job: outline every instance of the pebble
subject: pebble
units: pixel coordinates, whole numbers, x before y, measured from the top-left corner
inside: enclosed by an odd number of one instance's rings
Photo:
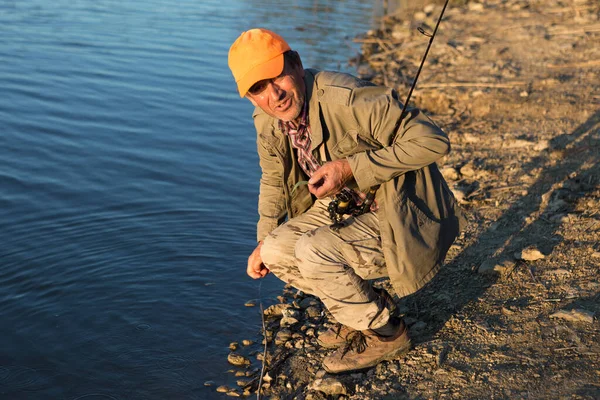
[[[285,303],[280,303],[282,304],[277,304],[270,306],[264,310],[264,314],[265,316],[274,317],[281,317],[283,314],[283,310],[291,307],[290,305]]]
[[[595,313],[587,310],[579,309],[573,309],[571,310],[560,310],[550,315],[550,318],[558,318],[563,319],[568,321],[577,322],[594,323],[594,317]]]
[[[446,180],[455,181],[460,179],[460,175],[458,171],[453,167],[445,167],[440,171]]]
[[[242,342],[243,345],[246,346],[252,345],[254,342],[251,340],[244,339]]]
[[[478,273],[486,275],[490,275],[501,274],[505,273],[509,271],[514,267],[515,263],[514,261],[507,260],[501,261],[497,261],[493,259],[487,259],[480,265],[477,271]]]
[[[228,386],[223,385],[216,388],[216,391],[221,393],[225,393],[231,390],[230,389]]]
[[[321,379],[316,379],[309,387],[309,389],[317,391],[322,392],[329,396],[346,395],[347,393],[346,387],[338,380],[334,378],[325,378]]]
[[[468,4],[468,8],[471,12],[472,11],[480,12],[484,10],[484,6],[482,3],[470,2]]]
[[[546,150],[550,148],[550,141],[548,140],[542,140],[535,144],[533,148],[537,151],[541,151]]]
[[[250,360],[247,358],[243,356],[236,353],[230,353],[228,356],[228,362],[233,365],[238,366],[243,366],[250,365]]]
[[[244,305],[247,307],[252,307],[256,306],[257,303],[256,300],[251,300],[247,301]]]
[[[461,167],[460,170],[460,174],[467,177],[471,177],[475,176],[476,172],[475,168],[473,164],[474,163],[469,162]]]
[[[237,392],[233,390],[228,392],[227,391],[226,395],[232,397],[240,397],[240,394]]]
[[[229,349],[233,351],[235,351],[238,347],[239,346],[238,342],[231,342],[229,345]]]
[[[600,252],[597,251],[591,254],[592,258],[600,258]]]
[[[518,259],[528,261],[534,261],[542,259],[546,258],[545,257],[535,246],[530,246],[514,254],[516,259]]]
[[[306,308],[306,315],[310,318],[315,318],[320,316],[321,315],[321,311],[318,307],[314,306],[309,306],[311,307]]]

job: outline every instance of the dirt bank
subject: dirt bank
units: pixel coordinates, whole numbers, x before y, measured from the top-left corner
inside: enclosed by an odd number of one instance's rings
[[[414,295],[399,301],[416,346],[407,356],[358,373],[333,376],[320,371],[320,362],[329,351],[318,347],[314,337],[329,323],[318,301],[287,290],[267,321],[270,341],[264,397],[274,399],[315,399],[338,398],[363,399],[440,398],[480,399],[485,398],[600,398],[600,280],[600,5],[597,0],[528,1],[512,0],[488,0],[449,6],[412,101],[427,112],[450,136],[454,150],[438,164],[470,216],[470,227],[453,246],[442,271],[431,284]],[[366,79],[396,87],[404,99],[428,40],[415,30],[421,22],[432,28],[442,7],[434,5],[387,17],[383,28],[358,39],[365,45],[357,70]],[[234,370],[245,378],[237,389],[219,388],[233,396],[255,394],[262,351],[256,346],[241,346],[235,351],[250,359],[253,371],[243,366]]]

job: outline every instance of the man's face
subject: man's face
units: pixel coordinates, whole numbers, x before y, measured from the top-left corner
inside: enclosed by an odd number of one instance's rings
[[[305,98],[304,70],[301,64],[292,66],[286,61],[284,69],[278,77],[264,80],[258,82],[251,87],[246,96],[251,101],[253,105],[259,107],[266,113],[272,117],[284,121],[295,121],[299,116],[302,110]]]

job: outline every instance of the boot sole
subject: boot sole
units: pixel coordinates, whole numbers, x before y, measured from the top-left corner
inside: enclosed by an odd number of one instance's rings
[[[374,360],[367,364],[361,366],[357,368],[347,369],[332,370],[328,369],[326,365],[323,365],[324,370],[329,373],[336,374],[345,372],[349,372],[358,371],[370,368],[378,364],[382,361],[387,360],[391,360],[404,355],[408,353],[412,346],[411,340],[409,339],[406,343],[395,351],[391,353]]]
[[[327,349],[331,349],[338,348],[345,344],[347,342],[341,342],[333,344],[334,343],[327,344],[321,343],[317,338],[317,344],[318,342],[319,346]]]

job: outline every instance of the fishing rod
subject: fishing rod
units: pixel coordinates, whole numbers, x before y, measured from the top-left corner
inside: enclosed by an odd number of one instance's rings
[[[369,212],[374,201],[377,189],[379,188],[379,185],[369,188],[365,198],[359,205],[355,203],[353,196],[344,191],[336,195],[334,200],[331,201],[328,207],[329,216],[332,222],[331,228],[338,231],[343,225],[343,215],[348,215],[357,216]],[[432,33],[426,32],[421,26],[416,29],[425,36],[429,37],[429,41],[424,54],[401,111],[400,120],[404,118],[406,110],[426,59],[449,1],[450,0],[446,0]],[[391,143],[395,142],[397,131],[392,138]]]

